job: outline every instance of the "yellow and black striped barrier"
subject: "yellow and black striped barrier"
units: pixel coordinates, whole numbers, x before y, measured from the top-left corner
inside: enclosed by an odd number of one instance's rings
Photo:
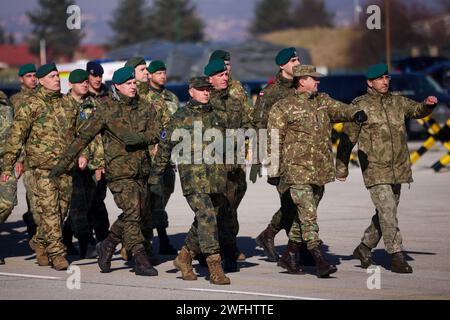
[[[432,166],[435,172],[439,172],[439,171],[450,163],[450,152],[449,152],[445,155],[438,161],[434,164]]]

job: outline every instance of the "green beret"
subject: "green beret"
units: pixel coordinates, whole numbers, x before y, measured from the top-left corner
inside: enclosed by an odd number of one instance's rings
[[[81,69],[76,69],[71,72],[69,76],[69,82],[74,84],[75,83],[81,83],[87,80],[88,80],[89,73],[85,70]]]
[[[18,73],[19,76],[23,76],[28,73],[35,72],[36,72],[36,68],[34,64],[28,63],[30,64],[25,64],[20,67]]]
[[[366,78],[369,80],[373,80],[378,78],[384,75],[388,74],[388,66],[385,64],[376,64],[369,66],[369,67],[366,73]]]
[[[277,55],[275,60],[277,65],[281,66],[282,65],[286,64],[291,58],[296,57],[298,56],[295,48],[293,47],[289,47],[291,48],[285,48],[280,51],[279,52]]]
[[[146,65],[145,59],[144,58],[139,56],[140,57],[134,57],[130,59],[126,62],[125,67],[130,67],[135,68],[140,65]]]
[[[189,88],[212,88],[212,86],[208,79],[208,77],[200,76],[196,77],[192,77],[189,81]]]
[[[58,71],[55,64],[53,63],[49,63],[43,65],[37,69],[36,74],[37,78],[42,78],[49,74],[50,72],[54,71]]]
[[[121,84],[135,77],[134,68],[132,67],[122,67],[114,72],[113,76],[112,81],[114,84]]]
[[[224,60],[228,61],[231,60],[231,56],[229,52],[222,50],[215,50],[211,55],[209,61],[210,61],[218,59]]]
[[[226,66],[223,60],[219,59],[215,59],[217,60],[212,60],[205,66],[204,70],[204,74],[207,76],[212,76],[216,74],[227,70]]]
[[[154,73],[158,71],[166,70],[166,66],[163,61],[157,60],[153,60],[149,65],[147,69],[149,72],[150,73]]]

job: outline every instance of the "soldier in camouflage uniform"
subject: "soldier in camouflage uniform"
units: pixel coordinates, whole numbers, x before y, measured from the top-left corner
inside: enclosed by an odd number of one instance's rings
[[[158,120],[161,124],[163,129],[167,128],[169,122],[173,115],[179,109],[179,101],[176,95],[164,87],[167,81],[166,66],[163,61],[156,60],[151,62],[147,69],[150,75],[149,88],[149,92],[145,97],[158,114]],[[159,254],[163,254],[172,255],[177,254],[177,250],[171,245],[166,230],[168,226],[168,216],[165,208],[171,195],[174,191],[175,185],[175,166],[170,162],[166,168],[160,182],[164,191],[162,197],[154,193],[150,192],[150,199],[152,228],[156,228],[159,239]],[[156,153],[158,146],[156,145],[151,147],[150,151],[153,158]]]
[[[10,100],[14,108],[14,113],[17,114],[17,109],[36,93],[37,84],[36,69],[35,64],[24,64],[19,69],[18,75],[21,85],[21,91],[12,96]],[[30,177],[29,173],[24,172],[24,160],[25,154],[23,150],[16,164],[17,179],[24,175],[23,183],[26,189],[27,212],[22,215],[23,219],[27,227],[27,232],[30,239],[33,237],[36,232],[36,224],[33,217],[30,200],[31,199],[30,192],[30,188],[28,184]],[[35,216],[36,219],[39,218]]]
[[[226,237],[226,231],[223,226],[224,216],[230,212],[226,209],[227,201],[225,195],[226,189],[227,171],[223,163],[224,159],[223,150],[216,149],[215,159],[219,159],[220,163],[207,161],[202,155],[204,148],[209,144],[205,141],[200,141],[201,145],[196,145],[196,134],[203,136],[207,129],[217,129],[222,136],[225,132],[226,124],[222,116],[216,112],[215,107],[209,103],[211,86],[207,77],[196,77],[189,81],[191,99],[184,108],[180,108],[174,115],[167,129],[160,134],[162,138],[149,181],[155,193],[163,193],[158,179],[163,173],[167,164],[171,158],[171,151],[181,158],[175,159],[178,165],[183,194],[195,214],[195,218],[186,238],[185,243],[174,262],[175,267],[182,272],[182,280],[197,280],[197,275],[193,272],[192,263],[192,258],[201,253],[205,255],[209,270],[211,283],[221,285],[230,284],[230,279],[225,276],[221,264],[220,247],[221,238]],[[180,138],[180,134],[183,139],[182,143],[184,147],[181,155],[174,149]],[[196,148],[200,148],[200,155],[195,152]],[[229,240],[232,235],[228,235]]]
[[[10,176],[6,182],[0,181],[0,225],[8,218],[17,202],[17,181],[15,176]],[[11,127],[13,122],[14,115],[14,111],[12,106],[4,92],[0,91],[0,141],[6,141]],[[2,169],[2,165],[1,156],[3,153],[3,142],[0,145],[0,172]],[[0,264],[4,264],[5,262],[3,257],[0,252]]]
[[[288,235],[289,239],[287,250],[280,259],[278,264],[293,274],[300,274],[304,272],[298,263],[297,255],[301,243],[305,242],[315,261],[318,277],[326,277],[338,270],[327,261],[321,249],[322,242],[319,237],[317,219],[317,208],[324,192],[324,185],[334,180],[334,168],[331,141],[332,122],[356,121],[363,122],[365,114],[361,111],[332,99],[326,93],[317,93],[318,77],[322,76],[315,71],[315,67],[307,65],[294,66],[293,72],[297,80],[297,90],[295,95],[281,100],[274,104],[269,113],[268,126],[268,142],[274,133],[270,130],[278,130],[280,150],[270,150],[271,156],[280,160],[279,167],[274,163],[269,174],[271,178],[280,176],[280,183],[289,186],[289,191],[292,199],[297,208],[297,214]]]
[[[108,235],[110,225],[106,206],[104,202],[107,192],[106,180],[104,174],[104,167],[103,170],[96,170],[96,178],[97,182],[96,191],[89,211],[89,215],[92,219],[91,226],[94,231],[97,242],[103,241]],[[102,79],[104,71],[100,63],[93,61],[89,61],[86,66],[86,70],[89,74],[89,90],[88,95],[94,99],[99,105],[103,105],[103,101],[109,99],[110,91],[106,85],[102,83]]]
[[[79,157],[77,162],[79,167],[73,170],[73,187],[72,198],[68,218],[65,223],[69,225],[79,243],[80,256],[82,258],[96,258],[95,245],[91,225],[92,218],[89,214],[90,210],[96,191],[96,183],[100,178],[104,167],[103,152],[103,147],[101,135],[97,135]],[[87,95],[89,89],[88,78],[89,73],[81,69],[76,69],[69,74],[69,83],[70,91],[64,98],[64,103],[76,110],[78,115],[77,120],[77,132],[79,132],[83,123],[95,113],[98,103],[93,97]],[[68,239],[72,245],[72,239]]]
[[[295,95],[296,90],[294,84],[293,67],[299,65],[300,61],[295,48],[284,48],[278,53],[275,59],[276,64],[279,66],[280,70],[276,77],[274,82],[266,86],[259,95],[256,101],[253,116],[256,129],[267,129],[268,116],[271,109],[274,104],[282,99]],[[276,187],[280,197],[280,202],[281,206],[273,216],[270,223],[265,230],[258,235],[256,239],[257,245],[263,248],[270,261],[277,262],[279,258],[274,245],[274,239],[277,233],[284,228],[288,234],[296,213],[296,208],[290,196],[289,186],[280,184]],[[261,164],[254,164],[251,169],[250,180],[255,183],[261,168]],[[301,265],[308,265],[307,261],[310,255],[303,245],[300,256],[302,259]],[[269,184],[273,184],[274,179],[268,179]]]
[[[369,67],[367,74],[368,93],[355,99],[353,103],[367,113],[369,119],[363,126],[359,127],[350,123],[344,125],[337,154],[336,165],[336,174],[339,180],[345,181],[348,174],[348,166],[350,154],[354,145],[358,143],[358,154],[365,185],[369,192],[376,210],[371,223],[364,233],[360,245],[354,250],[353,255],[360,260],[363,268],[369,267],[372,263],[371,249],[376,247],[382,237],[387,252],[392,255],[392,272],[403,273],[412,273],[412,268],[406,261],[403,250],[402,239],[398,225],[397,214],[397,209],[400,197],[401,183],[412,183],[411,163],[407,143],[405,124],[405,118],[412,118],[419,119],[429,115],[437,103],[437,98],[429,96],[423,103],[418,103],[389,90],[389,80],[388,69],[385,63]]]
[[[211,103],[219,112],[227,125],[228,132],[232,131],[233,138],[236,142],[237,131],[232,129],[248,129],[252,128],[252,124],[249,112],[245,109],[245,104],[240,97],[231,96],[230,92],[228,71],[223,60],[218,59],[216,60],[211,60],[205,68],[205,75],[207,75],[213,87],[211,94]],[[228,244],[223,247],[224,261],[225,270],[231,272],[237,271],[237,259],[241,254],[236,244],[236,239],[239,229],[237,209],[247,189],[246,179],[245,164],[238,164],[237,159],[237,150],[240,150],[240,145],[233,149],[235,153],[234,165],[229,166],[227,184],[227,190],[226,195],[230,205],[231,214],[226,216],[231,219],[226,222],[227,228],[229,228],[234,237],[232,244]],[[240,258],[245,260],[245,255]]]
[[[147,94],[148,94],[149,90],[149,83],[148,85],[149,77],[149,73],[147,69],[146,61],[143,57],[137,56],[139,57],[134,57],[130,59],[126,62],[125,67],[129,67],[134,68],[137,86],[138,91],[138,95],[142,97]]]
[[[41,86],[32,100],[20,106],[14,120],[9,137],[6,142],[3,159],[2,180],[5,181],[13,175],[13,166],[22,150],[26,150],[25,169],[29,170],[33,181],[29,185],[32,195],[33,211],[39,218],[37,232],[29,244],[36,253],[38,264],[42,266],[48,265],[50,261],[56,270],[65,270],[69,265],[65,257],[66,249],[62,242],[62,224],[67,213],[72,189],[72,179],[70,173],[65,169],[58,178],[50,178],[50,171],[64,152],[70,142],[74,139],[76,132],[76,121],[77,111],[63,104],[62,96],[60,92],[60,81],[58,72],[54,64],[47,64],[40,67],[36,73]]]
[[[159,128],[153,123],[154,115],[145,105],[137,93],[136,81],[133,68],[123,67],[115,72],[112,80],[117,92],[107,103],[96,111],[94,115],[83,124],[77,137],[52,171],[51,176],[59,176],[88,144],[95,138],[98,133],[102,134],[104,148],[105,174],[108,186],[112,193],[116,204],[123,212],[113,224],[108,237],[97,245],[98,263],[102,272],[111,272],[111,260],[117,244],[123,240],[126,248],[133,253],[135,261],[135,275],[154,276],[158,274],[150,262],[144,247],[145,240],[141,230],[142,218],[147,199],[147,183],[150,167],[149,162],[148,145],[158,142]]]

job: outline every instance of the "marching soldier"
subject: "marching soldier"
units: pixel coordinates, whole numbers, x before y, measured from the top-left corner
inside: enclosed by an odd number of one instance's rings
[[[370,225],[365,231],[360,243],[353,253],[354,257],[359,259],[363,268],[368,268],[373,262],[371,252],[383,238],[386,250],[392,257],[392,272],[401,273],[413,273],[412,267],[406,262],[401,235],[398,225],[397,210],[400,198],[401,183],[413,183],[410,158],[406,139],[405,118],[412,118],[419,119],[429,115],[438,102],[436,97],[432,96],[427,97],[423,103],[418,103],[407,98],[396,92],[389,92],[389,85],[390,79],[387,65],[383,64],[369,66],[366,74],[368,89],[366,94],[355,99],[353,103],[367,113],[369,119],[362,127],[349,123],[344,125],[337,154],[336,163],[337,178],[343,182],[348,175],[348,164],[353,145],[358,144],[358,154],[365,185],[369,192],[376,209]]]

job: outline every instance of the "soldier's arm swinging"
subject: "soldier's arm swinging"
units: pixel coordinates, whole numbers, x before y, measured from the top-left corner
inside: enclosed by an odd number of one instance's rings
[[[343,130],[340,134],[339,142],[337,150],[336,159],[336,176],[338,180],[344,181],[348,175],[348,167],[352,150],[358,140],[361,126],[352,122],[348,122],[344,124]]]
[[[403,108],[405,116],[409,118],[420,119],[425,117],[431,114],[438,101],[435,97],[428,97],[424,102],[420,103],[414,101],[410,99],[405,97],[401,97],[401,104]]]

